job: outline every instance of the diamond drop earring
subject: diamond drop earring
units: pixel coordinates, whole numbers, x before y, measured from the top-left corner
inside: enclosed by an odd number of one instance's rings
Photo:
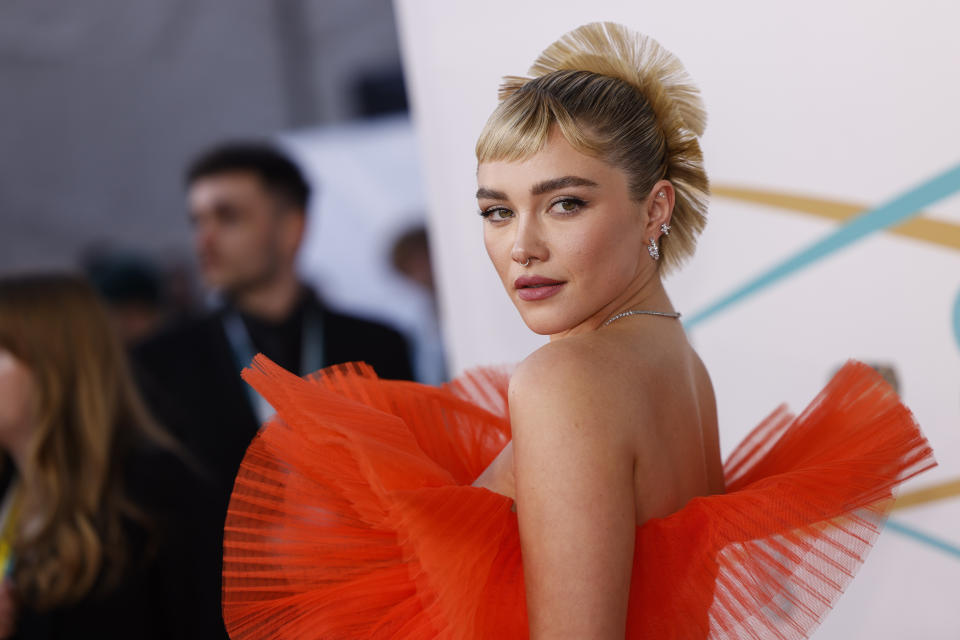
[[[659,248],[655,240],[652,238],[649,240],[648,251],[652,259],[656,261],[660,259],[660,253]]]

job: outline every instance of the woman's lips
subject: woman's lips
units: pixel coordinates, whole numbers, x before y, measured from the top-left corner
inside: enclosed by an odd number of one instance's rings
[[[526,301],[530,301],[541,300],[552,296],[559,292],[562,286],[566,283],[539,276],[522,276],[516,280],[514,284],[519,298]]]
[[[552,296],[559,292],[562,287],[566,283],[560,283],[555,285],[547,285],[518,289],[517,294],[520,299],[527,301],[541,300]]]

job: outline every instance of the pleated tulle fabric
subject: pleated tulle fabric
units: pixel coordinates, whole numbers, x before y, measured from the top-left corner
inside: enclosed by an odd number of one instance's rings
[[[470,485],[510,439],[506,394],[509,371],[482,367],[441,388],[380,379],[364,364],[339,365],[300,379],[259,355],[243,376],[278,410],[251,445],[237,477],[225,526],[223,611],[232,639],[508,639],[528,637],[518,526],[511,499]],[[846,587],[880,531],[896,485],[936,463],[911,414],[881,377],[864,364],[850,360],[798,417],[780,407],[757,427],[725,462],[726,494],[693,499],[676,513],[637,527],[627,637],[667,639],[807,639]]]

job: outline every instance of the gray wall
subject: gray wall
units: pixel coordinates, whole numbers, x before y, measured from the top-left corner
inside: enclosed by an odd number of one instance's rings
[[[75,265],[80,251],[95,242],[142,250],[159,258],[189,255],[181,180],[183,168],[193,154],[211,143],[233,136],[266,136],[300,126],[348,120],[354,112],[350,88],[356,73],[400,64],[391,0],[87,0],[77,3],[48,0],[3,1],[0,10],[0,271]]]

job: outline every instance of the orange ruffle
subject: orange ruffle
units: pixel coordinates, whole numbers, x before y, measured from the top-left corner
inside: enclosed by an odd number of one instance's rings
[[[236,481],[225,528],[223,610],[232,639],[514,639],[528,636],[517,520],[509,498],[470,485],[510,439],[506,394],[509,373],[502,369],[480,368],[441,388],[379,379],[366,364],[338,365],[301,379],[259,355],[243,376],[277,409],[277,416],[264,427],[249,448]],[[851,580],[879,532],[896,484],[934,465],[932,453],[909,411],[879,375],[862,363],[848,362],[801,415],[793,416],[782,407],[762,422],[732,454],[725,466],[727,493],[691,500],[681,511],[637,527],[627,638],[807,638]]]

